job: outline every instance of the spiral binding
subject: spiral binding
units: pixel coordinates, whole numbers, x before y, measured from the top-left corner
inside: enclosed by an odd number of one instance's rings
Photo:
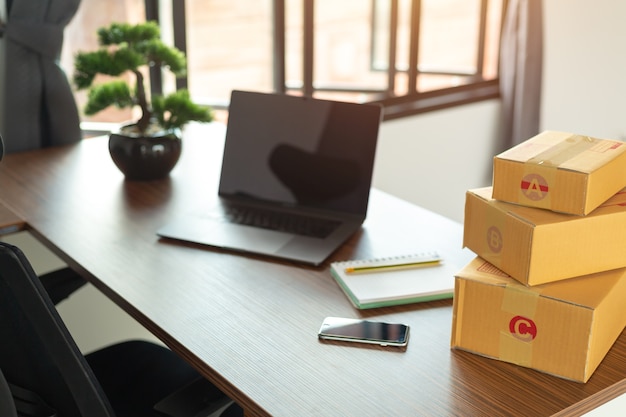
[[[401,264],[406,263],[423,262],[442,260],[436,251],[432,251],[425,252],[403,255],[392,256],[380,258],[355,260],[348,260],[335,262],[334,264],[341,267],[352,266],[358,267],[369,266],[380,266]]]

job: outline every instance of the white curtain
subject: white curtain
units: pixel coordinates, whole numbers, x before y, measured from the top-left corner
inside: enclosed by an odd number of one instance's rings
[[[69,81],[59,65],[64,28],[74,15],[81,0],[14,0],[6,10],[5,28],[3,36],[4,56],[0,63],[3,86],[0,95],[4,103],[0,107],[0,133],[3,137],[6,152],[13,152],[75,142],[81,139],[80,122],[78,112]]]
[[[502,148],[506,149],[519,143],[539,133],[543,55],[543,13],[541,0],[509,0],[502,33],[500,56],[500,88],[503,107],[503,133]]]

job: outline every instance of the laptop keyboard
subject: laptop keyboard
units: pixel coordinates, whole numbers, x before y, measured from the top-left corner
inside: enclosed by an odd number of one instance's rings
[[[311,217],[288,213],[279,213],[263,209],[247,207],[235,207],[231,206],[227,208],[226,219],[231,222],[243,225],[253,226],[266,229],[290,233],[308,237],[323,238],[327,237],[340,223],[339,221]]]

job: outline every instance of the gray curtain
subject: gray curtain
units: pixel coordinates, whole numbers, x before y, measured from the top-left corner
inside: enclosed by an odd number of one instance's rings
[[[5,55],[5,40],[4,36],[6,17],[6,4],[4,1],[0,0],[0,135],[2,134],[4,123],[4,95],[5,67],[6,60]]]
[[[500,52],[500,87],[503,109],[504,136],[501,144],[503,149],[513,146],[539,133],[543,55],[543,19],[542,0],[510,0],[507,9],[503,29]]]
[[[80,0],[14,0],[7,3],[7,16],[4,29],[4,58],[0,65],[4,66],[4,87],[1,93],[4,104],[0,109],[4,113],[0,120],[0,133],[4,140],[6,152],[20,151],[75,142],[81,139],[80,122],[77,107],[66,75],[59,66],[64,28],[77,11]]]

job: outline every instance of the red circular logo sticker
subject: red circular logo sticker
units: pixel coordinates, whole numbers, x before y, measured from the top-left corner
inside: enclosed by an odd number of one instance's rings
[[[520,185],[522,193],[530,200],[537,201],[544,199],[548,193],[549,188],[546,180],[540,175],[532,173],[525,176],[522,180]]]
[[[509,330],[512,335],[518,339],[527,342],[529,342],[535,339],[537,335],[537,328],[535,323],[530,319],[526,318],[522,316],[514,316],[509,323]]]
[[[502,249],[503,244],[503,240],[502,235],[499,229],[495,226],[491,226],[487,231],[487,244],[491,251],[495,253],[499,253]]]

